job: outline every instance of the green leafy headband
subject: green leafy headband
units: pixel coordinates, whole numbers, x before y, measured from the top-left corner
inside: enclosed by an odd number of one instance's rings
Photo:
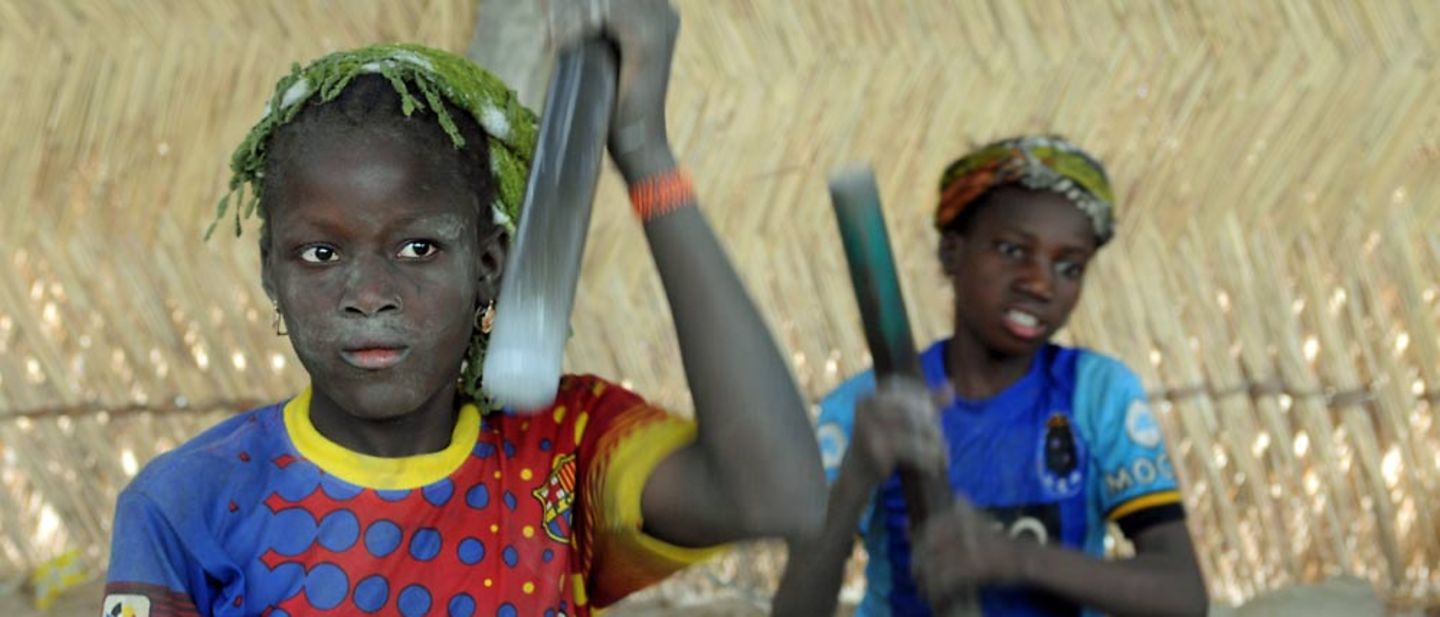
[[[326,55],[302,69],[297,63],[289,74],[278,82],[263,115],[232,155],[229,191],[219,202],[216,217],[206,232],[207,240],[233,204],[236,236],[242,234],[242,220],[253,216],[259,203],[269,140],[278,128],[293,120],[308,101],[317,96],[321,104],[335,99],[356,75],[380,74],[391,83],[401,98],[403,112],[408,116],[416,110],[430,110],[458,149],[466,143],[445,105],[446,101],[471,115],[489,138],[491,166],[498,184],[498,197],[492,208],[496,221],[512,232],[518,217],[537,134],[536,118],[501,80],[461,56],[413,44],[383,44]]]

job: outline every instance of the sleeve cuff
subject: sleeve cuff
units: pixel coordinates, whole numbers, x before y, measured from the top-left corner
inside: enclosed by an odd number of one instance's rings
[[[1168,490],[1142,495],[1131,499],[1113,508],[1106,518],[1118,525],[1126,537],[1133,538],[1138,534],[1155,525],[1185,519],[1185,514],[1180,493],[1174,490]]]
[[[645,484],[659,463],[672,453],[694,441],[696,429],[694,423],[674,418],[668,418],[632,428],[609,449],[603,469],[596,470],[602,485],[596,503],[595,560],[592,564],[590,602],[603,607],[636,590],[658,581],[679,570],[722,553],[728,546],[692,548],[671,544],[644,532],[641,500]]]
[[[604,475],[605,488],[604,527],[619,533],[633,535],[634,543],[646,552],[670,561],[688,565],[705,559],[719,552],[716,547],[690,548],[674,545],[644,533],[641,503],[644,486],[660,462],[676,451],[695,440],[696,427],[693,423],[676,419],[669,419],[637,428],[616,445]]]

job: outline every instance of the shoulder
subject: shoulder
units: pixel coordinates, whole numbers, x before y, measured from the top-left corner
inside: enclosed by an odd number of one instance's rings
[[[623,386],[594,375],[574,374],[562,376],[554,401],[549,409],[532,415],[506,412],[502,422],[516,426],[526,441],[534,441],[540,434],[551,434],[549,441],[562,450],[574,447],[585,449],[601,439],[617,439],[639,427],[672,421],[684,422],[682,418],[650,404],[643,398]]]
[[[1144,450],[1163,448],[1163,434],[1149,402],[1140,378],[1121,360],[1096,352],[1087,350],[1079,358],[1077,364],[1077,382],[1074,399],[1075,412],[1081,426],[1089,432],[1091,437],[1113,443],[1115,447],[1127,450],[1138,448]]]
[[[1120,430],[1128,426],[1131,431],[1143,434],[1147,443],[1153,441],[1159,430],[1155,428],[1142,382],[1128,366],[1117,358],[1088,349],[1077,349],[1073,403],[1077,420],[1095,436]]]
[[[562,376],[557,392],[556,403],[571,402],[597,401],[606,398],[631,398],[637,401],[643,400],[639,395],[618,384],[601,377],[591,374],[567,374]]]
[[[621,386],[598,376],[587,374],[564,374],[560,379],[553,402],[544,410],[533,412],[522,412],[507,408],[485,419],[487,423],[504,428],[513,424],[520,431],[532,434],[545,431],[576,430],[577,434],[585,431],[587,426],[593,426],[598,418],[637,407],[649,408],[643,398]]]
[[[1140,381],[1137,375],[1125,364],[1121,360],[1106,354],[1086,348],[1069,348],[1075,353],[1075,364],[1077,385],[1091,384],[1100,384],[1119,385],[1139,387]]]
[[[873,370],[866,370],[849,378],[825,395],[819,402],[821,422],[834,421],[849,424],[845,419],[852,415],[855,405],[864,397],[874,392],[876,388],[876,378]]]
[[[284,447],[285,440],[281,412],[282,404],[278,403],[245,412],[220,422],[173,450],[158,456],[145,465],[123,492],[132,498],[142,496],[164,512],[179,507],[189,508],[206,501],[206,497],[217,493],[221,486],[241,478],[252,461],[270,460],[279,454],[275,451]]]
[[[1077,412],[1084,414],[1101,411],[1118,406],[1122,408],[1135,399],[1144,399],[1145,395],[1141,380],[1124,362],[1112,356],[1087,348],[1061,348],[1060,357],[1068,356],[1069,373],[1072,377],[1073,399]]]
[[[828,481],[834,482],[853,433],[855,407],[859,400],[876,389],[876,381],[873,371],[867,370],[848,379],[833,390],[820,401],[816,433],[817,442]]]

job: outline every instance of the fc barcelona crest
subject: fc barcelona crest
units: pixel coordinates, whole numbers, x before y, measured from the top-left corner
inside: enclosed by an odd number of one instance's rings
[[[571,535],[572,511],[576,481],[576,458],[572,453],[553,458],[552,469],[545,482],[531,494],[542,504],[543,520],[543,529],[548,537],[558,542],[568,543]]]

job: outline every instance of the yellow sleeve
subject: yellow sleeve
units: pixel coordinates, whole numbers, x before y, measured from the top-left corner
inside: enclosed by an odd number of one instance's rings
[[[679,570],[723,552],[724,547],[688,548],[674,545],[644,533],[641,498],[646,483],[660,462],[695,439],[696,424],[647,405],[631,394],[630,406],[610,414],[591,415],[591,425],[582,439],[582,449],[591,452],[585,468],[583,510],[589,547],[585,569],[589,602],[602,607],[661,580]],[[606,405],[595,405],[597,411]]]

